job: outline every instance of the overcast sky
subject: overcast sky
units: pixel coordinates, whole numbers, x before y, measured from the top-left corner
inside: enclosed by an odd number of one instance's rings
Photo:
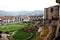
[[[56,0],[0,0],[0,10],[11,11],[19,11],[24,10],[28,11],[39,10],[44,10],[44,8],[51,6],[52,6],[56,5],[56,1],[55,3]]]

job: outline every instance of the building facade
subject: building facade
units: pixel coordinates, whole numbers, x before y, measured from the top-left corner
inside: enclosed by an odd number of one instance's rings
[[[30,16],[30,21],[39,21],[43,19],[43,15],[34,15]]]
[[[60,36],[59,32],[60,34],[60,24],[59,20],[60,22],[59,10],[59,5],[54,5],[56,6],[50,6],[52,7],[45,8],[45,13],[44,11],[45,16],[44,14],[45,20],[45,22],[49,29],[49,33],[53,32],[54,30],[53,29],[57,30],[54,32],[56,33],[55,36],[56,38],[59,34]],[[49,35],[49,34],[48,33],[48,35]]]
[[[45,19],[50,20],[58,20],[59,18],[59,5],[55,5],[57,6],[52,6],[48,8],[45,8]]]
[[[4,20],[0,19],[0,25],[3,25],[3,21]]]

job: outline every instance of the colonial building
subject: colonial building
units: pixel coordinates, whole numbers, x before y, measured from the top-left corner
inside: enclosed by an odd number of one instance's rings
[[[2,22],[3,24],[6,23],[13,23],[15,20],[13,16],[0,16],[0,19],[4,21]]]
[[[0,25],[3,25],[3,21],[4,20],[0,19]]]
[[[19,22],[23,21],[23,17],[22,19],[21,16],[15,16],[15,22]]]
[[[15,22],[20,22],[27,21],[31,20],[29,18],[29,16],[25,15],[21,16],[16,16],[15,18]]]
[[[20,18],[23,18],[23,22],[26,21],[26,22],[30,20],[30,17],[26,15],[24,15]]]
[[[30,17],[30,21],[39,21],[43,19],[43,15],[31,15]]]
[[[0,16],[0,19],[3,19],[1,20],[0,21],[1,25],[3,23],[3,24],[14,23],[22,22],[35,21],[39,21],[43,19],[43,15],[28,15],[30,16],[25,15],[22,15],[18,16]],[[4,22],[2,22],[2,21],[3,21]]]

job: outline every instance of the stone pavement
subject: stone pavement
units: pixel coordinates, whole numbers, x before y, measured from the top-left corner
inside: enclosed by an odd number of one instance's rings
[[[2,35],[2,39],[1,37],[0,40],[10,40],[7,38],[8,34],[0,34]]]

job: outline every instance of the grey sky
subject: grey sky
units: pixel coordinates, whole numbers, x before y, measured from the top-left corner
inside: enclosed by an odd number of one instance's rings
[[[51,6],[53,6],[57,4],[55,1],[57,0],[0,0],[0,10],[13,11],[15,11],[26,10],[30,11],[37,10],[44,10],[44,8]]]

